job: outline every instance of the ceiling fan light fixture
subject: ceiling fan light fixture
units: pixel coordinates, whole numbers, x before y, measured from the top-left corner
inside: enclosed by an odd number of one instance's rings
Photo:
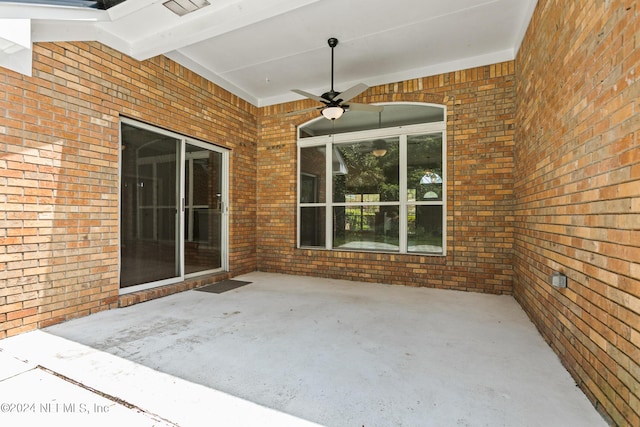
[[[380,157],[384,156],[387,152],[387,150],[383,148],[379,149],[374,149],[373,151],[373,155],[376,157]]]
[[[326,118],[330,120],[334,120],[338,119],[343,115],[344,111],[344,109],[338,106],[328,106],[322,110],[322,115]]]
[[[374,146],[372,152],[372,154],[376,157],[381,157],[387,154],[386,142],[383,140],[375,140],[374,142]]]

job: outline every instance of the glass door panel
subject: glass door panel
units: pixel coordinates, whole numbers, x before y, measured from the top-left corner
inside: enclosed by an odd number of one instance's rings
[[[180,276],[178,211],[179,189],[179,158],[180,140],[148,130],[122,123],[122,171],[121,196],[121,288],[151,282],[155,282]]]
[[[222,154],[187,142],[185,150],[185,170],[184,251],[185,274],[200,273],[206,271],[222,268],[222,216],[223,212],[222,185]]]

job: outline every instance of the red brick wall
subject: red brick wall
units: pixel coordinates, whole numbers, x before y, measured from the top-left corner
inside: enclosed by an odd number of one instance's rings
[[[309,100],[262,108],[259,112],[258,181],[258,268],[265,271],[379,282],[507,294],[512,292],[513,218],[513,144],[515,109],[514,62],[499,64],[371,88],[357,100],[364,103],[406,101],[445,104],[447,108],[448,192],[447,257],[439,257],[296,249],[296,189],[297,175],[296,126],[316,117],[315,113],[287,118],[284,113],[314,105]]]
[[[540,0],[517,59],[517,98],[515,168],[516,219],[515,224],[515,264],[514,294],[578,383],[598,409],[618,425],[640,426],[640,150],[638,137],[640,129],[640,12],[637,1],[625,0],[575,2]],[[548,274],[559,270],[568,276],[568,289],[557,290],[548,285]]]
[[[230,164],[231,227],[230,234],[230,264],[232,275],[252,271],[256,268],[255,224],[256,108],[162,56],[139,62],[97,43],[48,43],[34,45],[33,78],[0,69],[0,239],[0,338],[116,306],[118,299],[118,279],[119,115],[127,116],[231,149]]]

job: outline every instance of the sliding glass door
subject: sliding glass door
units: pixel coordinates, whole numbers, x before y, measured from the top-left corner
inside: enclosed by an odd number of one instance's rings
[[[121,215],[120,219],[121,257],[120,286],[124,293],[184,280],[184,278],[226,269],[226,222],[225,207],[226,201],[227,151],[203,142],[191,140],[176,134],[124,119],[121,126]]]

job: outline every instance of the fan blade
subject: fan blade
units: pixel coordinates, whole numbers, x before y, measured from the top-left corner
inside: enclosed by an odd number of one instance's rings
[[[285,117],[288,117],[302,114],[313,111],[322,109],[325,107],[313,107],[305,109],[291,112],[285,114]]]
[[[382,112],[384,108],[383,107],[383,106],[368,104],[355,103],[351,103],[347,105],[343,105],[343,107],[347,108],[349,110],[357,111],[378,112]]]
[[[296,89],[292,89],[292,92],[296,93],[305,97],[316,101],[321,102],[326,104],[327,100],[319,96],[300,90]]]
[[[338,102],[345,102],[350,100],[358,95],[368,89],[368,86],[362,83],[360,83],[350,88],[336,96],[337,100],[341,100]]]

